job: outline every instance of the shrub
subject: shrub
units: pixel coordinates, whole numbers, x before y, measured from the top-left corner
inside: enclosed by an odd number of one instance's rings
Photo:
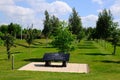
[[[74,38],[75,38],[72,34],[68,29],[61,29],[58,34],[52,42],[52,45],[57,48],[59,48],[57,49],[61,52],[68,52],[75,49],[74,44],[73,46]]]

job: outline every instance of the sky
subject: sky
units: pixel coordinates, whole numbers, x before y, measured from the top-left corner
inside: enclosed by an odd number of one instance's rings
[[[72,8],[75,8],[79,15],[81,19],[83,27],[94,27],[96,26],[96,22],[98,18],[98,14],[104,9],[108,9],[112,11],[111,12],[114,18],[114,21],[119,23],[120,26],[120,0],[1,0],[0,3],[0,25],[5,24],[10,24],[11,22],[19,24],[23,27],[21,28],[26,28],[30,26],[31,24],[35,25],[32,27],[43,30],[43,22],[45,18],[44,11],[46,10],[48,11],[50,15],[54,15],[60,19],[61,20],[69,21],[67,20],[72,12]]]

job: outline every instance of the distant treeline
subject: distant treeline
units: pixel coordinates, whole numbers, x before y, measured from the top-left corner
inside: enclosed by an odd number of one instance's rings
[[[22,29],[22,28],[19,24],[13,23],[8,24],[10,25],[1,25],[0,28],[0,36],[2,39],[4,35],[8,33],[14,37],[18,39],[22,39],[20,38],[25,39],[27,31],[29,30],[27,29]],[[37,39],[41,38],[41,30],[36,29],[32,29],[35,35],[34,38]]]

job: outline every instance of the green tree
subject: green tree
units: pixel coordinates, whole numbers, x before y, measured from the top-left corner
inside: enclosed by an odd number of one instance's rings
[[[53,15],[53,17],[52,15],[50,22],[51,20],[51,25],[52,29],[51,34],[52,36],[56,36],[57,35],[61,25],[60,24],[59,18],[57,18],[57,17]]]
[[[3,43],[3,41],[0,37],[0,47]]]
[[[29,46],[30,49],[30,46],[33,42],[34,38],[34,34],[32,29],[33,25],[33,23],[30,29],[29,27],[27,30],[26,38],[25,39]]]
[[[72,44],[74,40],[74,37],[71,32],[67,29],[60,29],[58,34],[52,42],[52,45],[57,48],[59,48],[57,49],[61,52],[65,52],[65,53],[70,51],[74,49],[74,45]]]
[[[0,33],[0,46],[4,43],[2,39],[4,35],[1,31]]]
[[[44,24],[44,28],[42,32],[46,38],[46,39],[50,36],[51,30],[51,26],[49,13],[46,11],[45,12],[45,17]]]
[[[92,27],[89,27],[85,29],[85,33],[87,37],[88,36],[92,33],[93,29]]]
[[[45,17],[44,24],[44,28],[42,32],[42,35],[43,33],[46,38],[46,46],[47,48],[48,38],[50,35],[52,30],[51,28],[51,24],[50,20],[51,22],[50,17],[48,11],[45,11]]]
[[[33,29],[34,37],[36,39],[40,39],[41,31],[42,30]]]
[[[120,33],[119,29],[116,28],[119,26],[117,22],[116,24],[115,21],[113,24],[114,28],[112,30],[111,38],[112,40],[111,41],[114,48],[113,51],[113,53],[111,54],[115,55],[116,53],[116,47],[118,43],[119,41],[120,43]]]
[[[77,40],[78,38],[79,42],[85,37],[85,33],[82,29],[82,32],[81,30],[77,36]]]
[[[14,30],[13,34],[16,39],[20,34],[21,36],[21,26],[18,24],[14,24]]]
[[[14,47],[14,37],[7,33],[6,35],[5,33],[4,40],[4,44],[6,48],[8,57],[9,60],[11,56],[10,50],[13,45]]]
[[[8,33],[12,35],[14,33],[15,29],[13,22],[12,24],[11,22],[8,26]]]
[[[76,12],[75,8],[73,8],[72,13],[69,18],[69,29],[72,33],[73,34],[78,35],[82,29],[82,24],[81,19],[77,12]]]
[[[20,35],[21,28],[20,25],[11,23],[8,25],[8,33],[15,37],[16,39],[16,36]]]
[[[110,9],[108,12],[105,8],[103,11],[99,13],[98,20],[96,24],[97,25],[96,28],[97,35],[99,38],[100,39],[104,39],[105,40],[110,36],[112,27],[114,26],[112,26],[113,20],[113,19]]]
[[[117,31],[115,31],[112,35],[113,41],[112,39],[112,44],[114,48],[113,53],[111,54],[115,55],[116,51],[116,48],[117,44],[120,40],[120,35],[119,37],[120,33]]]
[[[0,27],[0,31],[5,34],[6,33],[8,33],[8,25],[1,25]]]
[[[88,40],[91,40],[98,39],[96,32],[96,28],[88,27],[86,31],[85,32]]]

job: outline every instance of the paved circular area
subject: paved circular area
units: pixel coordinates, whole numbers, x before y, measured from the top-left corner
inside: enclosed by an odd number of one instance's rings
[[[59,66],[63,64],[61,63],[51,63],[52,66],[47,67],[43,65],[45,65],[45,63],[43,62],[33,62],[31,63],[30,63],[24,66],[19,69],[20,70],[34,71],[41,71],[54,72],[65,72],[78,73],[88,73],[89,71],[88,65],[87,64],[83,64],[71,63],[67,63],[67,67],[63,67]]]

